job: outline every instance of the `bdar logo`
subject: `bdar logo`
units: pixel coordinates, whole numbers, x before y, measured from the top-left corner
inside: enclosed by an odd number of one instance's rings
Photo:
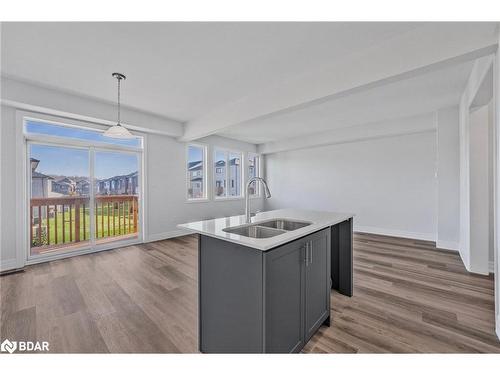
[[[46,341],[38,341],[32,342],[34,341],[12,341],[5,339],[0,345],[0,352],[8,352],[12,354],[14,351],[21,352],[43,352],[41,351],[49,352],[49,343]]]
[[[0,351],[3,352],[8,352],[12,354],[17,348],[17,342],[12,342],[7,339],[6,339],[1,343],[0,347]]]

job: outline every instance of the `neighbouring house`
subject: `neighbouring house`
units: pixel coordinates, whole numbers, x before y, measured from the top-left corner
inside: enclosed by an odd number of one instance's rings
[[[139,193],[138,176],[138,172],[136,171],[126,175],[115,176],[105,179],[98,180],[96,183],[96,193],[99,195],[136,195]],[[81,186],[85,186],[84,184]]]
[[[31,198],[45,198],[50,197],[52,186],[53,181],[53,177],[44,174],[36,171],[37,166],[38,167],[40,160],[34,158],[30,158],[31,170]],[[31,211],[33,230],[38,230],[39,215],[40,217],[40,214],[42,218],[47,216],[47,206],[41,206],[39,210],[36,209]]]
[[[188,193],[191,198],[203,198],[203,161],[194,161],[188,163],[188,173],[190,184]]]
[[[255,160],[254,158],[250,158],[248,162],[248,179],[252,178],[256,176],[256,169]],[[253,195],[257,194],[256,188],[256,184],[254,181],[250,186],[248,191],[249,195]]]
[[[228,196],[241,196],[241,158],[233,158],[229,160],[229,177]]]
[[[214,176],[215,182],[215,192],[216,196],[220,197],[225,196],[226,190],[228,196],[241,196],[241,162],[240,158],[231,158],[229,161],[229,181],[227,180],[226,175],[226,162],[222,160],[217,161],[215,165],[215,172]]]
[[[78,195],[89,195],[90,191],[90,183],[88,179],[86,178],[77,178],[77,180],[75,186],[75,193]]]
[[[41,173],[36,171],[37,166],[38,168],[39,161],[38,159],[30,158],[31,168],[32,172],[31,175],[31,198],[42,198],[49,197],[52,188],[51,186],[54,179],[50,176]]]
[[[42,198],[49,197],[53,180],[53,178],[44,174],[40,173],[36,171],[32,171],[32,181],[31,198]]]
[[[63,178],[56,181],[53,181],[52,186],[52,192],[64,195],[72,195],[75,193],[76,189],[76,182],[72,179],[68,177]]]
[[[220,160],[216,162],[215,167],[215,177],[214,175],[215,183],[215,193],[217,197],[220,197],[225,195],[226,183],[226,164],[224,160]]]

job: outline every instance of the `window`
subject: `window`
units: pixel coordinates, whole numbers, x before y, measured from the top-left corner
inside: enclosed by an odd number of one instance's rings
[[[29,248],[28,258],[42,258],[62,253],[68,253],[76,250],[84,252],[93,251],[101,245],[109,246],[112,242],[141,240],[141,189],[142,137],[124,140],[102,137],[102,131],[88,127],[78,126],[24,118],[24,133],[27,143],[27,155],[29,175],[26,188],[28,192]]]
[[[241,152],[228,151],[220,149],[216,149],[214,153],[214,195],[216,199],[219,198],[242,197],[242,171],[241,166],[242,156]]]
[[[248,181],[250,178],[257,177],[255,176],[260,177],[260,156],[256,154],[252,153],[248,153]],[[259,196],[260,194],[260,184],[256,184],[254,181],[250,186],[249,191],[249,195],[252,196]]]
[[[214,153],[214,164],[215,172],[214,176],[215,188],[214,195],[216,198],[225,197],[226,195],[226,165],[227,153],[226,151],[216,150]]]
[[[205,187],[206,183],[206,175],[205,171],[206,165],[206,146],[190,144],[187,147],[187,200],[199,200],[206,199],[206,191]]]
[[[228,196],[234,197],[238,197],[242,196],[241,191],[242,178],[241,161],[242,160],[241,153],[231,153],[230,151],[229,156],[228,164],[229,176],[231,180],[231,187],[228,192]]]
[[[120,139],[105,137],[102,130],[66,125],[62,125],[31,119],[26,119],[25,124],[25,130],[26,134],[30,134],[43,135],[65,139],[73,139],[77,140],[103,143],[118,145],[141,148],[142,146],[142,137],[140,137],[129,139]]]

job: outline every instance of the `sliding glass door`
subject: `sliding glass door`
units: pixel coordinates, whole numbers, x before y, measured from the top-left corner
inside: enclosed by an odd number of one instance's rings
[[[48,132],[53,131],[57,137],[46,134],[27,134],[28,187],[28,231],[29,245],[28,260],[61,256],[75,251],[79,253],[138,242],[141,238],[141,189],[142,173],[141,169],[142,147],[128,144],[121,144],[119,139],[116,144],[106,144],[98,139],[87,139],[101,136],[92,134],[93,130],[87,130],[63,128],[66,136],[61,138],[62,130],[50,128],[62,126],[43,123],[37,128],[30,122],[26,129]]]

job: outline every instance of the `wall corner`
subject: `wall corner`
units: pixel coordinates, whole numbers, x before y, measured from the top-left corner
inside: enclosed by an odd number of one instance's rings
[[[500,313],[498,316],[497,314],[496,321],[496,331],[495,329],[497,337],[499,340],[500,342]]]

